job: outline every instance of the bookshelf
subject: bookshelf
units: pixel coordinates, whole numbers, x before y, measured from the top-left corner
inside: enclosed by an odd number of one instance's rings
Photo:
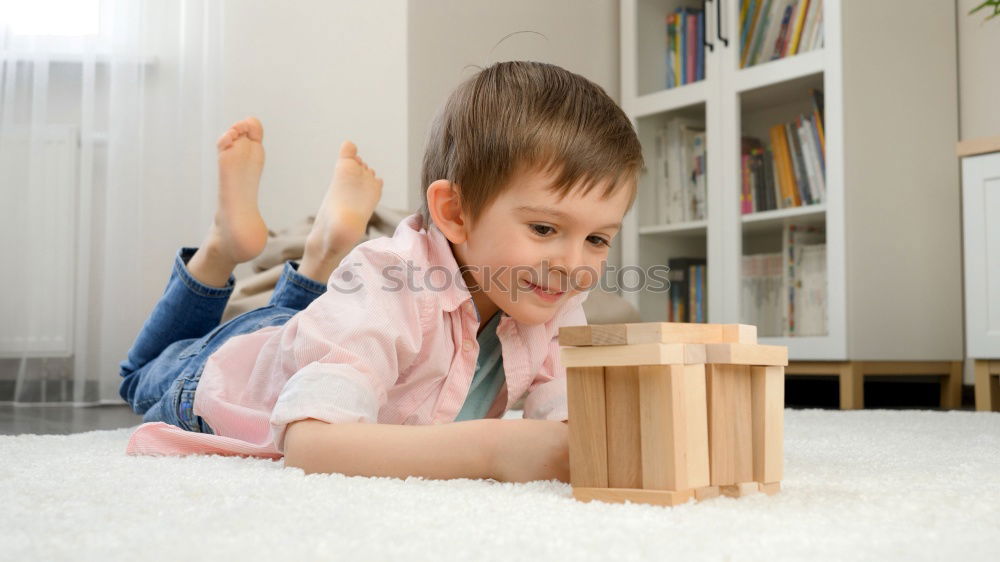
[[[787,346],[792,362],[920,362],[921,368],[910,374],[944,374],[953,385],[954,362],[962,359],[961,247],[957,165],[952,152],[957,138],[957,110],[954,8],[946,3],[914,3],[903,1],[822,0],[822,46],[741,68],[740,0],[621,0],[621,103],[639,133],[647,166],[640,179],[639,199],[626,218],[622,234],[622,265],[654,266],[679,257],[705,258],[707,265],[706,308],[709,323],[742,322],[743,256],[782,251],[782,235],[789,224],[820,228],[825,238],[825,328],[820,335],[761,337],[761,343]],[[740,197],[742,185],[741,140],[746,135],[769,141],[768,128],[811,111],[810,89],[823,92],[825,193],[813,204],[742,214]],[[702,121],[705,133],[706,216],[697,220],[665,222],[657,211],[664,184],[656,168],[657,134],[672,119]],[[706,11],[703,37],[714,46],[705,48],[702,80],[667,88],[666,16],[682,8]],[[641,312],[643,321],[666,321],[667,294],[648,291],[623,293]],[[850,372],[860,382],[865,370],[835,368],[828,373]],[[914,371],[882,367],[878,374]]]

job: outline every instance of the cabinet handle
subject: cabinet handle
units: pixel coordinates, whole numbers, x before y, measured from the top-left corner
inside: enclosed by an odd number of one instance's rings
[[[717,27],[717,38],[722,42],[724,46],[728,47],[728,39],[722,36],[721,31],[721,20],[722,4],[722,0],[716,0]]]
[[[702,0],[701,5],[703,16],[701,26],[701,30],[703,38],[703,45],[708,48],[709,52],[714,52],[714,44],[708,40],[707,31],[707,17],[708,12],[706,8],[706,3],[713,0]]]

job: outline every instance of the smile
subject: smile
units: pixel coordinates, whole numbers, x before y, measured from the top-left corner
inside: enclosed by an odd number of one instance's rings
[[[552,301],[556,300],[563,295],[565,291],[552,291],[539,286],[528,281],[524,281],[533,292],[541,298],[548,301]]]

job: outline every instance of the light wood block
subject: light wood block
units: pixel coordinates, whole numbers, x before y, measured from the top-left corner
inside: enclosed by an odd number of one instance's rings
[[[709,446],[705,364],[684,365],[684,377],[687,459],[688,483],[690,487],[697,488],[709,486],[710,482],[709,457]]]
[[[564,326],[559,328],[559,343],[563,346],[586,346],[590,345],[591,339],[591,325],[582,325],[580,326]]]
[[[781,486],[781,482],[772,482],[766,483],[760,482],[762,483],[758,483],[760,491],[767,495],[772,495],[776,494],[780,492]]]
[[[723,339],[721,343],[731,343],[754,344],[758,344],[757,335],[757,326],[753,325],[736,324],[723,325]],[[701,342],[704,343],[713,343],[711,342]]]
[[[631,489],[601,488],[580,488],[574,487],[572,491],[574,498],[580,501],[585,502],[596,500],[611,503],[623,503],[627,501],[638,503],[666,506],[674,506],[688,502],[693,496],[693,492],[689,490],[679,491]]]
[[[975,402],[977,411],[1000,411],[1000,375],[1000,362],[996,361],[979,360],[975,360],[974,368],[975,374]]]
[[[753,455],[753,480],[760,482],[775,482],[783,479],[783,423],[784,401],[784,368],[775,366],[752,366],[751,373]]]
[[[741,365],[709,364],[706,368],[706,388],[708,400],[708,418],[710,465],[710,480],[712,485],[730,485],[753,480],[752,429],[751,402],[751,382],[749,366]]]
[[[685,366],[681,365],[638,366],[641,446],[642,484],[644,489],[667,490],[681,490],[689,488],[687,469],[687,425],[685,387]]]
[[[606,488],[608,484],[608,463],[604,367],[569,367],[567,371],[567,390],[569,426],[570,480],[573,487],[587,487]]]
[[[719,497],[721,494],[719,486],[704,486],[706,487],[695,488],[693,491],[694,496],[697,501],[701,501],[713,498]]]
[[[560,358],[564,367],[597,366],[626,366],[680,364],[703,362],[701,347],[697,344],[676,344],[646,343],[648,344],[578,347],[562,347],[560,351]],[[688,350],[689,345],[694,346]]]
[[[605,387],[607,430],[608,488],[642,488],[642,459],[641,455],[639,389],[638,367],[630,366],[605,366]]]
[[[773,366],[784,366],[788,365],[787,348],[783,346],[755,345],[751,344],[706,344],[707,363],[718,364],[760,365]]]
[[[591,325],[591,340],[589,345],[593,346],[614,345],[625,345],[629,343],[627,339],[625,324],[604,324],[602,325]]]
[[[601,324],[561,327],[559,333],[559,344],[565,346],[632,345],[646,343],[729,343],[757,344],[757,326],[738,324],[714,324],[690,323],[647,322],[648,323]]]
[[[737,484],[720,486],[720,492],[723,496],[738,498],[753,494],[760,493],[760,489],[757,482],[742,482]]]

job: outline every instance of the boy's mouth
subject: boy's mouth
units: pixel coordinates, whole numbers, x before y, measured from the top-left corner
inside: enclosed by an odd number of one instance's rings
[[[547,300],[553,300],[557,299],[563,295],[566,291],[551,290],[545,287],[537,285],[526,280],[523,281],[527,288],[533,291],[534,293]]]

